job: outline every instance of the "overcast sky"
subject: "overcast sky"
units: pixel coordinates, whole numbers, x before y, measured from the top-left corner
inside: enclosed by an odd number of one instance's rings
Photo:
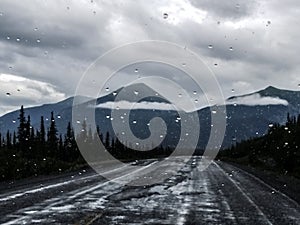
[[[111,49],[132,42],[146,40],[159,40],[173,42],[192,50],[198,54],[214,73],[220,84],[225,97],[253,92],[271,85],[284,89],[299,90],[300,76],[300,28],[300,2],[296,0],[278,0],[266,1],[244,0],[174,0],[170,1],[160,0],[147,1],[73,0],[0,0],[0,115],[14,109],[18,109],[21,104],[28,106],[58,101],[73,95],[80,78],[89,65],[100,56]],[[118,79],[116,87],[124,84],[122,79]]]

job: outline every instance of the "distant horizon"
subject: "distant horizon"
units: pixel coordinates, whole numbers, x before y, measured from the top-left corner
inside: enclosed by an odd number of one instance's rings
[[[247,104],[247,102],[243,102],[238,100],[232,101],[232,99],[237,99],[241,98],[248,97],[248,95],[252,95],[269,88],[274,88],[279,90],[286,91],[300,92],[300,90],[283,89],[270,85],[262,89],[257,90],[249,93],[245,93],[238,95],[232,95],[228,97],[226,97],[226,105],[231,105],[235,104],[240,105],[247,105],[251,106],[255,105],[255,101],[256,100],[258,100],[258,98],[254,98],[254,99],[248,98],[251,102]],[[76,97],[77,96],[67,96],[67,97],[59,101],[46,102],[44,103],[33,105],[27,105],[23,104],[11,110],[4,113],[0,113],[0,117],[4,116],[7,114],[12,113],[19,110],[22,105],[23,105],[24,109],[29,108],[40,107],[44,105],[61,103],[69,99]],[[285,105],[288,104],[284,102],[279,99],[275,99],[275,101],[272,100],[274,99],[266,99],[265,98],[266,102],[262,101],[258,101],[257,105]],[[117,90],[113,90],[108,93],[98,97],[99,98],[109,95],[110,95]],[[83,96],[79,95],[79,97],[82,97],[87,98],[86,101],[90,101],[94,99],[93,98],[88,96]],[[108,106],[109,104],[107,105],[103,105],[103,107],[95,106],[97,108],[103,108],[110,109],[112,108]],[[162,108],[154,108],[157,110],[170,110],[170,106],[169,108],[168,105],[166,109]],[[199,110],[203,109],[210,106],[208,105],[204,105],[201,107],[196,109]],[[138,106],[136,109],[149,109],[149,106],[145,106],[146,108],[142,106],[139,108]],[[124,107],[124,109],[128,109],[132,108],[129,105],[128,107]],[[266,104],[269,102],[270,100],[270,104]],[[112,101],[111,104],[113,103]]]

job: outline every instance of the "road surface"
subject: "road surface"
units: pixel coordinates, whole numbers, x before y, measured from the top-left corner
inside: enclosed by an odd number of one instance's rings
[[[93,172],[87,172],[76,176],[66,177],[56,182],[52,181],[46,182],[42,185],[38,184],[0,194],[0,223],[5,225],[14,224],[102,224],[203,224],[300,224],[300,208],[298,204],[288,197],[249,173],[223,162],[214,162],[204,171],[200,171],[199,167],[200,157],[194,157],[190,160],[183,158],[174,158],[174,164],[179,160],[186,160],[186,165],[174,175],[166,179],[163,183],[138,187],[121,185],[115,182],[107,180]],[[125,166],[119,166],[110,169],[107,173],[114,173],[118,179],[130,176],[135,176],[135,171],[129,169]],[[140,163],[147,167],[153,166],[158,161],[154,160],[148,160]],[[169,173],[163,168],[157,167],[156,176],[162,173]]]

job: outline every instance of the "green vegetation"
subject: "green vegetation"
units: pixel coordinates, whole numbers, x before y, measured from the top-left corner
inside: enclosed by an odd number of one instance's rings
[[[288,174],[293,176],[300,177],[300,149],[299,151],[300,143],[300,115],[297,117],[291,117],[288,113],[287,121],[284,125],[274,124],[270,124],[268,132],[263,136],[258,138],[254,138],[240,142],[230,148],[225,150],[219,154],[220,159],[233,161],[234,162],[240,163],[272,170],[284,174]]]
[[[35,176],[60,173],[64,171],[77,170],[87,165],[80,152],[77,146],[73,129],[70,122],[69,122],[64,135],[58,133],[56,127],[54,112],[51,113],[51,119],[49,128],[45,128],[43,115],[41,117],[39,129],[35,129],[31,124],[30,115],[26,117],[24,109],[22,105],[18,118],[19,124],[17,132],[13,132],[7,131],[4,135],[0,133],[0,181],[17,179]],[[82,129],[80,133],[76,134],[76,138],[88,143],[93,148],[97,148],[96,139],[99,138],[106,148],[114,157],[124,161],[149,158],[162,157],[171,154],[171,149],[167,148],[159,147],[149,151],[135,151],[125,146],[113,135],[106,131],[105,138],[99,128],[93,133],[84,120],[81,124]]]

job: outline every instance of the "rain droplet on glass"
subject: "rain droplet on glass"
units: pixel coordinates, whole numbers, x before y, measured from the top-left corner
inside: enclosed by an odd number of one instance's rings
[[[106,90],[107,93],[110,89],[109,88],[109,87],[106,87],[105,91]]]
[[[163,16],[164,19],[167,19],[168,18],[168,14],[166,13],[164,13]]]
[[[135,120],[133,120],[133,124],[136,124],[138,122]]]
[[[42,41],[39,39],[37,39],[36,42],[39,43]]]
[[[213,48],[213,45],[208,45],[208,48],[211,49]]]
[[[138,91],[134,91],[134,94],[137,95],[140,93]]]
[[[138,69],[134,69],[136,70],[133,72],[138,73]]]
[[[229,47],[229,50],[232,51],[233,51],[233,47]]]
[[[7,96],[9,97],[11,94],[12,93],[7,92],[6,95]]]

